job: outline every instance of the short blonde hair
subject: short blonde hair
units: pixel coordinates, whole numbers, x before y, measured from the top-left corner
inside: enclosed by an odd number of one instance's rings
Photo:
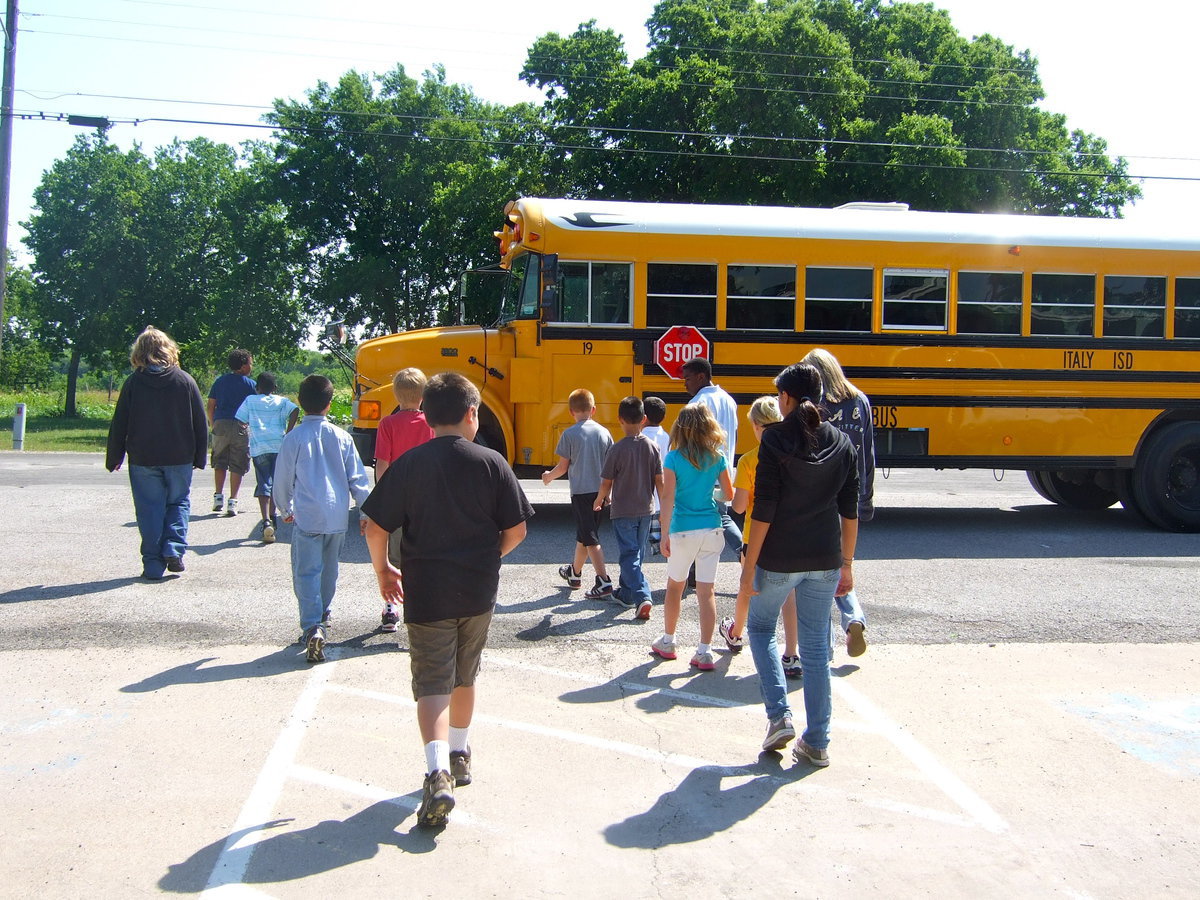
[[[179,353],[177,344],[165,333],[152,326],[148,326],[137,337],[130,349],[130,362],[133,368],[138,369],[153,365],[168,367],[179,366]]]
[[[573,413],[581,413],[591,411],[595,406],[593,394],[589,390],[580,388],[571,392],[568,399],[568,404],[569,410]]]
[[[748,420],[753,424],[763,426],[782,421],[782,416],[775,396],[765,395],[756,399],[752,404],[747,413]]]
[[[397,372],[393,378],[392,384],[393,392],[398,402],[402,405],[415,409],[420,407],[424,389],[427,382],[427,378],[421,369],[413,367],[408,367]]]
[[[839,402],[860,396],[862,392],[847,379],[836,357],[824,348],[814,348],[802,359],[801,363],[813,366],[821,376],[824,398],[832,402]]]

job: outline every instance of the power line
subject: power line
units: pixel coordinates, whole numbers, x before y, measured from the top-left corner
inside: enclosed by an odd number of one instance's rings
[[[899,143],[888,140],[851,140],[836,138],[816,138],[786,137],[775,134],[752,134],[662,130],[658,128],[638,128],[613,125],[570,125],[557,123],[547,126],[548,130],[579,131],[656,137],[720,139],[729,142],[763,142],[781,144],[815,144],[823,146],[862,146],[866,148],[899,148],[909,150],[953,150],[1027,156],[1056,156],[1062,151],[980,146]],[[161,97],[138,97],[116,94],[90,94],[81,90],[55,94],[55,100],[64,97],[93,97],[102,100],[117,100],[237,109],[257,109],[269,114],[276,107],[253,103],[234,103],[198,100],[171,100]],[[367,113],[354,109],[314,109],[321,115],[365,119],[399,119],[422,122],[443,121],[445,116],[402,113]],[[480,125],[521,127],[521,121],[500,119],[480,119],[457,116],[454,121]],[[1109,155],[1097,152],[1072,155],[1077,158],[1101,158],[1108,161]],[[1132,157],[1137,158],[1175,158],[1179,161],[1200,162],[1200,158],[1176,157]],[[22,90],[22,94],[37,95],[35,90]]]
[[[875,147],[939,150],[949,149],[975,153],[995,153],[1031,156],[1056,156],[1062,151],[1027,148],[1002,148],[961,145],[917,144],[886,141],[871,141],[825,138],[813,138],[734,133],[696,132],[628,127],[598,124],[583,125],[552,123],[548,129],[582,131],[592,133],[662,136],[680,138],[724,139],[730,141],[758,141],[776,143],[818,144],[824,146]],[[21,91],[38,99],[60,99],[66,97],[83,97],[181,105],[207,106],[255,110],[270,113],[275,106],[217,101],[191,100],[80,92],[55,92],[44,89],[26,89]],[[354,117],[365,119],[400,119],[416,121],[439,121],[444,117],[393,112],[375,113],[354,110],[322,109],[320,115]],[[1119,154],[1122,158],[1158,161],[1200,162],[1200,158],[1125,154]],[[475,124],[521,126],[521,122],[514,120],[457,117],[456,121]],[[1071,153],[1074,158],[1111,158],[1105,153]],[[53,97],[37,97],[38,93],[52,93]]]
[[[75,21],[134,26],[257,38],[281,39],[328,43],[329,37],[261,32],[127,20],[40,13],[37,17]],[[766,78],[801,79],[832,82],[841,76],[817,72],[796,73],[729,68],[729,74]],[[979,86],[966,84],[866,77],[858,73],[869,84],[954,89],[959,90]],[[455,48],[425,46],[417,47],[392,42],[364,41],[339,38],[336,43],[349,46],[384,47],[395,49],[420,49],[426,51],[453,52]],[[585,58],[558,56],[547,54],[529,54],[528,60],[542,60],[546,63],[592,63],[597,61]],[[882,62],[877,60],[856,60],[852,58],[793,54],[793,58],[823,62]],[[988,86],[992,90],[1011,93],[1028,90],[1032,85],[1024,84],[1017,86],[1000,85]],[[644,56],[640,62],[665,72],[681,70],[681,66],[650,62]],[[986,68],[964,64],[935,64],[941,68],[972,69]],[[718,54],[752,52],[728,48],[713,52]],[[989,71],[1012,72],[1017,70],[998,67],[987,67]],[[106,39],[106,35],[86,35],[90,38]],[[1034,70],[1019,70],[1032,75]],[[504,55],[497,50],[490,55]]]
[[[791,163],[819,163],[825,165],[846,165],[1003,174],[1068,178],[1096,178],[1107,179],[1121,177],[1138,180],[1182,182],[1200,182],[1200,176],[1179,176],[1145,175],[1042,169],[1005,168],[992,166],[958,166],[934,163],[917,163],[814,157],[778,156],[732,152],[716,152],[626,147],[603,147],[555,142],[548,144],[542,140],[531,142],[504,139],[497,137],[456,137],[423,133],[409,134],[351,129],[203,120],[161,117],[149,117],[125,120],[110,118],[113,123],[137,125],[154,122],[283,131],[296,131],[310,134],[334,136],[359,136],[378,139],[420,140],[438,143],[463,143],[572,152],[583,152],[712,159]],[[68,115],[22,112],[13,117],[35,121],[65,121]],[[455,118],[444,120],[456,123],[462,121]]]

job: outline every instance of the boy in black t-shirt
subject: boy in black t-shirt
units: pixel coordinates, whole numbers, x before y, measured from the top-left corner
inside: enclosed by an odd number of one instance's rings
[[[454,804],[454,787],[471,783],[471,751],[466,737],[476,699],[474,685],[498,592],[500,559],[524,539],[532,509],[508,463],[495,452],[472,442],[478,430],[479,391],[459,373],[442,373],[431,378],[424,388],[422,410],[436,437],[411,449],[391,464],[361,508],[368,518],[366,538],[383,601],[402,604],[409,641],[413,691],[428,768],[417,823],[432,826],[444,825]],[[388,533],[401,528],[401,567],[398,572],[388,561]]]

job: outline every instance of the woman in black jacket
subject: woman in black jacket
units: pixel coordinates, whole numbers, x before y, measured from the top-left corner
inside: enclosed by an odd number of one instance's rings
[[[827,766],[831,704],[829,661],[829,622],[834,595],[853,588],[852,564],[857,534],[859,482],[856,451],[847,437],[821,418],[818,407],[822,394],[821,378],[814,366],[798,363],[785,368],[775,379],[783,421],[767,427],[762,436],[755,485],[755,498],[738,598],[749,597],[748,637],[769,722],[763,750],[779,750],[796,736],[776,639],[777,622],[785,597],[795,589],[807,727],[793,750],[794,760],[806,759],[815,766]]]
[[[130,484],[141,541],[142,577],[154,581],[162,579],[166,571],[184,572],[183,555],[187,547],[192,469],[204,469],[208,429],[203,400],[194,378],[179,368],[178,346],[168,335],[150,326],[139,335],[131,348],[130,363],[135,369],[122,386],[110,426],[105,467],[111,472],[118,470],[128,455]]]

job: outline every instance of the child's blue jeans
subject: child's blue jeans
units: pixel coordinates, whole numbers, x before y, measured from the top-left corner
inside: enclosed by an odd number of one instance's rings
[[[650,587],[643,571],[643,561],[649,533],[651,517],[647,515],[638,517],[620,517],[611,519],[619,550],[620,584],[624,599],[635,607],[651,599]]]

